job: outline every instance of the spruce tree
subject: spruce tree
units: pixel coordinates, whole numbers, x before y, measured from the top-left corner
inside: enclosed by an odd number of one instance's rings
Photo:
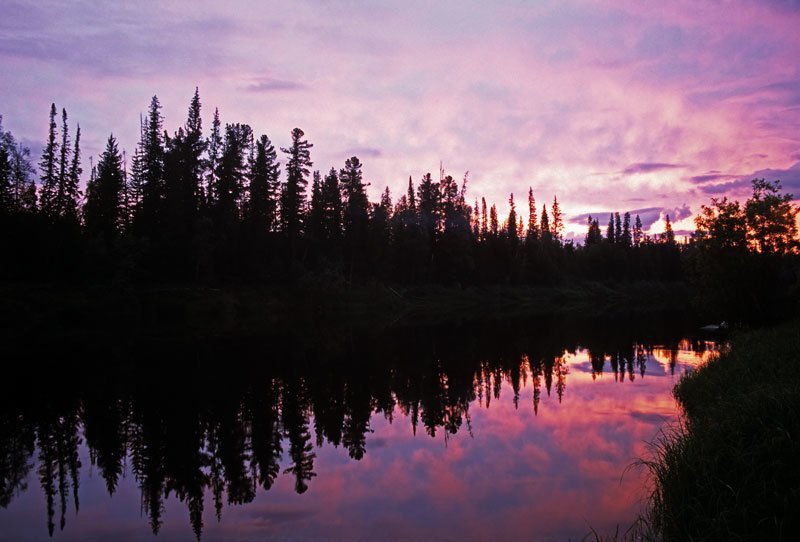
[[[527,241],[530,242],[539,239],[539,225],[537,216],[536,205],[532,187],[529,187],[528,198],[528,208],[529,212],[528,219],[528,224]]]
[[[57,127],[56,120],[56,108],[54,102],[51,106],[49,117],[50,118],[47,144],[44,149],[39,164],[41,188],[40,199],[40,206],[43,213],[50,218],[57,216],[57,196],[58,184],[57,167],[58,145],[56,134]]]
[[[291,133],[292,142],[290,148],[281,148],[281,151],[287,155],[286,170],[286,181],[282,187],[280,198],[280,218],[281,230],[288,239],[289,245],[290,258],[294,259],[299,238],[302,232],[304,211],[306,202],[306,195],[307,177],[313,164],[310,158],[310,149],[314,146],[302,137],[306,134],[299,128],[294,128]]]
[[[204,164],[206,172],[204,200],[202,202],[205,207],[210,208],[214,205],[217,196],[214,191],[218,181],[218,177],[219,167],[223,145],[219,112],[218,109],[215,109],[211,132],[206,142],[207,156]]]
[[[59,161],[58,176],[54,210],[55,215],[62,218],[65,216],[67,205],[66,200],[69,169],[70,147],[66,109],[62,107],[62,138],[59,150]]]
[[[562,241],[564,228],[562,215],[558,201],[556,196],[554,196],[553,204],[551,209],[552,219],[552,236],[553,240],[560,244]]]
[[[112,134],[109,138],[87,188],[87,199],[84,208],[84,219],[87,235],[94,237],[99,237],[110,243],[117,237],[121,229],[122,218],[122,194],[124,179],[122,167],[122,158],[118,149],[116,140]]]
[[[64,216],[71,221],[77,221],[79,213],[79,201],[81,197],[80,184],[80,178],[83,171],[81,167],[80,150],[80,146],[81,132],[80,125],[77,125],[72,157],[65,183],[64,192],[65,196],[64,201]]]
[[[368,202],[364,183],[362,179],[362,163],[354,156],[346,160],[345,166],[340,172],[339,179],[343,196],[343,217],[345,260],[351,280],[355,273],[362,273],[365,262],[364,254],[367,248],[368,210]]]
[[[324,179],[321,193],[323,204],[324,213],[323,217],[324,231],[324,237],[329,248],[328,253],[329,259],[338,250],[342,235],[342,216],[343,208],[342,195],[338,175],[335,168],[331,168]]]
[[[249,220],[251,228],[256,232],[262,234],[273,230],[275,220],[277,189],[279,170],[279,166],[276,160],[277,155],[274,147],[266,135],[262,135],[256,142],[254,157],[251,164],[249,176]]]
[[[618,244],[622,243],[622,229],[621,220],[619,212],[614,212],[614,244]]]
[[[191,100],[185,125],[185,154],[182,175],[184,182],[183,195],[183,218],[193,223],[196,219],[196,213],[203,194],[203,173],[204,165],[202,157],[207,144],[202,135],[201,103],[199,96],[199,90],[196,86],[195,92]]]
[[[613,244],[615,241],[616,236],[615,234],[614,215],[612,212],[610,215],[608,224],[606,232],[606,239],[608,243]]]
[[[552,238],[552,231],[550,226],[550,222],[546,207],[546,205],[543,205],[542,209],[540,227],[541,236],[543,241],[550,241]]]
[[[157,96],[152,96],[147,118],[144,126],[142,147],[142,169],[141,173],[142,191],[142,199],[140,217],[142,233],[153,238],[162,234],[163,204],[165,196],[164,175],[164,142],[162,133],[163,121],[160,110],[161,106]]]
[[[622,243],[625,247],[630,247],[632,244],[632,240],[630,220],[630,212],[625,212],[623,220],[622,229],[621,239]]]
[[[218,181],[214,191],[216,196],[213,208],[213,217],[215,225],[223,232],[228,234],[232,233],[234,227],[240,220],[244,203],[244,182],[246,175],[246,154],[252,145],[252,130],[248,124],[226,124],[224,147],[220,161]]]
[[[12,198],[11,169],[10,156],[8,150],[0,143],[0,217],[10,213]]]
[[[517,229],[517,215],[514,200],[513,193],[510,194],[509,203],[510,209],[507,224],[507,233],[508,237],[512,244],[516,244],[518,240]]]
[[[639,215],[637,213],[635,220],[633,231],[633,243],[636,247],[640,246],[643,240],[643,226]]]
[[[322,180],[319,170],[314,170],[312,177],[312,185],[309,209],[309,237],[316,243],[321,244],[325,244],[324,219],[324,203],[322,193]]]
[[[666,243],[671,244],[675,244],[675,237],[674,233],[670,219],[669,214],[665,214],[665,230],[663,234],[662,233],[662,238]]]
[[[486,203],[485,197],[481,197],[481,215],[480,236],[481,240],[485,240],[487,236],[488,232],[487,204]]]

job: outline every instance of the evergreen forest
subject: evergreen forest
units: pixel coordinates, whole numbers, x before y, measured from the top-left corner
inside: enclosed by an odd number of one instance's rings
[[[408,180],[408,190],[398,195],[383,191],[378,202],[369,201],[360,158],[354,156],[326,170],[313,162],[313,146],[299,127],[291,131],[288,147],[276,147],[268,135],[256,134],[247,123],[222,123],[218,109],[209,130],[202,126],[200,94],[196,88],[183,124],[170,134],[165,128],[159,100],[155,95],[140,122],[140,139],[132,155],[122,152],[113,133],[109,135],[102,155],[88,166],[81,154],[81,126],[71,129],[66,110],[51,105],[46,143],[39,161],[0,124],[0,273],[2,281],[119,285],[185,284],[202,286],[293,285],[309,280],[348,287],[366,284],[399,286],[442,285],[460,288],[502,284],[551,287],[592,281],[620,285],[635,283],[689,283],[696,307],[724,318],[766,319],[791,310],[798,292],[798,208],[777,180],[753,179],[752,196],[743,203],[725,198],[713,199],[696,215],[696,233],[678,243],[667,215],[665,232],[651,236],[643,231],[641,218],[626,212],[588,218],[583,243],[564,239],[564,219],[557,196],[538,201],[534,187],[520,187],[527,200],[509,195],[509,215],[500,217],[495,203],[467,194],[467,174],[458,180],[440,168],[439,174]]]

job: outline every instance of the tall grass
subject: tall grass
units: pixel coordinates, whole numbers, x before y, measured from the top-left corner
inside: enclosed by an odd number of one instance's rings
[[[655,477],[648,522],[664,540],[800,540],[800,323],[792,322],[775,328],[750,332],[736,337],[728,349],[699,369],[682,377],[673,393],[685,412],[681,423],[665,431],[653,446],[654,459],[645,463]]]

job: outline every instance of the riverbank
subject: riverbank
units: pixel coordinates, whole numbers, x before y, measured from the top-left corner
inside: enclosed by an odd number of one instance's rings
[[[727,350],[716,359],[680,380],[673,393],[685,412],[681,425],[667,432],[656,445],[656,459],[648,464],[655,477],[650,526],[666,540],[795,540],[800,529],[800,427],[800,323],[796,320],[777,327],[744,333],[735,337]]]
[[[548,315],[598,316],[607,314],[687,310],[689,292],[683,283],[637,283],[610,285],[591,282],[550,287],[536,286],[443,287],[437,286],[397,287],[378,285],[350,287],[338,283],[310,282],[284,287],[231,287],[220,289],[173,285],[154,287],[66,287],[61,285],[5,283],[0,285],[0,327],[12,334],[34,330],[47,330],[47,336],[70,335],[91,330],[106,332],[122,329],[135,330],[146,335],[252,334],[269,327],[288,325],[342,325],[360,327],[384,327],[409,324],[435,324],[445,322],[497,320]]]

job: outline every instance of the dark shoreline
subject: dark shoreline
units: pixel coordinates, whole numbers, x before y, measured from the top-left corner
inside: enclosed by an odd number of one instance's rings
[[[356,287],[316,281],[287,286],[205,288],[189,285],[168,285],[144,287],[118,286],[79,286],[39,283],[0,283],[0,325],[10,336],[46,326],[49,334],[70,334],[94,331],[111,332],[121,326],[145,335],[232,335],[257,333],[264,328],[300,323],[327,323],[358,328],[491,321],[554,315],[562,316],[595,317],[612,314],[647,313],[668,311],[689,313],[690,290],[685,284],[647,282],[616,284],[589,282],[551,286],[423,286],[401,287],[376,284]]]
[[[700,369],[683,377],[673,391],[683,410],[682,423],[668,431],[654,445],[655,459],[646,463],[654,475],[656,484],[652,497],[649,524],[665,540],[794,540],[800,527],[800,520],[796,513],[800,506],[800,348],[800,321],[796,320],[774,327],[736,334],[728,349]]]

